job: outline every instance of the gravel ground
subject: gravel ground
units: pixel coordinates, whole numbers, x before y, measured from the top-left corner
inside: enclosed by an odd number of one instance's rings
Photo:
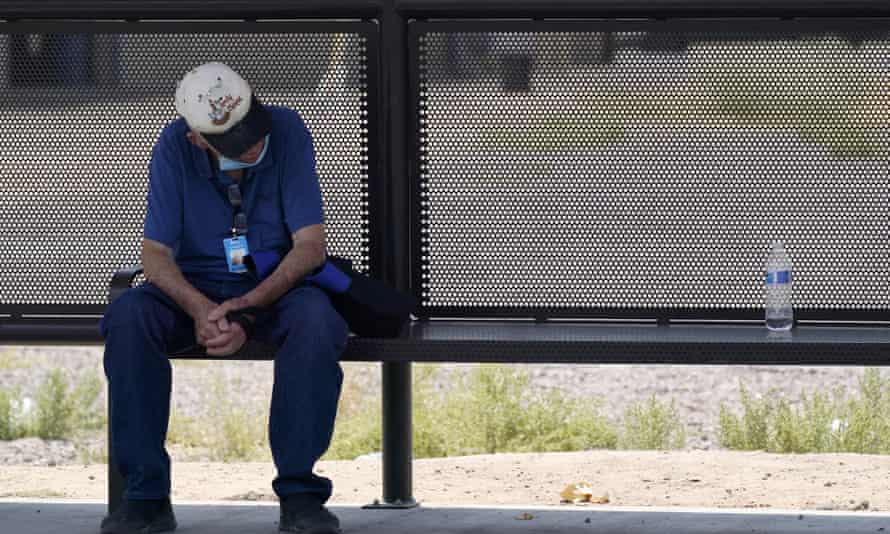
[[[584,483],[593,502],[619,506],[664,506],[855,511],[865,513],[890,510],[890,457],[849,454],[786,455],[731,451],[594,451],[564,453],[479,455],[415,460],[412,495],[425,505],[559,505],[566,485]],[[173,503],[198,500],[276,501],[271,485],[276,470],[271,462],[233,463],[191,462],[175,463],[172,490]],[[0,468],[0,499],[8,497],[28,498],[105,499],[107,469],[101,464],[47,467],[19,465]],[[315,471],[333,480],[332,504],[366,504],[381,497],[381,463],[374,459],[319,462]],[[602,506],[583,502],[566,506]]]
[[[741,380],[754,396],[775,390],[793,400],[798,399],[803,391],[829,391],[837,387],[856,388],[864,369],[860,367],[701,366],[571,365],[521,365],[531,374],[533,387],[557,388],[572,396],[603,400],[605,413],[617,420],[629,404],[646,399],[654,393],[659,400],[675,399],[680,417],[687,425],[687,450],[716,449],[719,408],[722,402],[741,413],[739,386]],[[174,361],[173,410],[179,414],[199,419],[211,410],[214,387],[223,384],[229,397],[239,405],[267,407],[271,393],[272,362],[214,361],[183,362]],[[42,379],[52,369],[60,367],[69,378],[78,379],[93,373],[102,377],[102,349],[98,347],[2,347],[0,351],[0,390],[18,390],[23,397],[33,398]],[[79,440],[78,445],[68,441],[50,442],[34,439],[0,442],[0,464],[58,465],[76,463],[83,448],[96,449],[102,446],[102,437],[91,436]],[[355,398],[380,399],[380,364],[343,363],[348,388]],[[438,386],[445,387],[448,373],[469,371],[473,365],[442,365]]]

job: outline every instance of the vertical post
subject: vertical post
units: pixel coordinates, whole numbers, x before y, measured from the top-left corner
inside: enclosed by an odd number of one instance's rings
[[[378,506],[390,508],[409,508],[417,505],[412,495],[413,476],[412,469],[412,429],[411,378],[411,362],[384,362],[382,379],[383,397],[383,503]]]
[[[382,152],[383,165],[380,192],[384,202],[380,235],[382,244],[379,265],[385,281],[403,291],[411,291],[411,243],[413,228],[410,214],[411,190],[409,171],[411,155],[408,151],[409,107],[408,87],[409,83],[409,63],[406,20],[396,11],[395,0],[384,0],[381,14],[380,29],[381,112],[384,146]]]
[[[107,387],[107,441],[108,475],[108,513],[110,514],[120,506],[125,488],[125,480],[117,468],[114,458],[114,451],[112,443],[113,428],[112,423],[112,403],[110,387]]]
[[[375,190],[380,193],[376,223],[378,243],[373,249],[377,254],[375,263],[383,279],[394,287],[407,292],[411,290],[411,255],[412,223],[410,215],[410,197],[408,138],[408,93],[409,69],[406,20],[396,11],[396,0],[384,0],[380,14],[380,74],[381,138],[384,142],[379,186]],[[368,506],[374,508],[407,508],[418,506],[412,495],[412,439],[411,362],[383,362],[382,367],[382,407],[383,411],[382,434],[383,501]]]

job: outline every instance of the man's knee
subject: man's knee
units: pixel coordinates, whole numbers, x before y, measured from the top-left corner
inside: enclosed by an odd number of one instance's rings
[[[124,328],[131,331],[135,329],[136,332],[146,332],[150,324],[157,320],[158,316],[162,311],[162,305],[151,291],[142,286],[127,290],[110,304],[106,310],[100,325],[102,335],[105,339],[112,330]]]
[[[320,289],[314,287],[300,288],[293,302],[281,309],[279,320],[286,325],[288,332],[288,337],[296,337],[298,341],[308,342],[313,338],[333,345],[340,348],[344,345],[348,334],[348,328],[344,320],[335,309],[327,295]]]

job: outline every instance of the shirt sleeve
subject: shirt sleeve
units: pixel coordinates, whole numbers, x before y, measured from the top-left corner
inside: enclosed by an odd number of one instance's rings
[[[282,185],[281,186],[285,219],[290,234],[306,226],[324,223],[323,202],[317,173],[313,141],[310,131],[301,123],[286,148],[287,153]]]
[[[144,237],[161,243],[175,250],[179,243],[182,231],[183,205],[182,183],[180,167],[174,164],[174,157],[161,139],[154,147],[149,167],[149,182],[146,215],[144,225]]]

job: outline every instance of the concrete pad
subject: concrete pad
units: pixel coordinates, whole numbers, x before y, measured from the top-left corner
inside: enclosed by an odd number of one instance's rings
[[[358,506],[335,506],[331,509],[340,517],[345,533],[379,534],[514,533],[556,534],[581,532],[595,534],[730,534],[863,533],[890,532],[890,514],[821,512],[670,509],[600,507],[592,508],[544,507],[512,507],[424,506],[407,510],[365,510]],[[3,500],[0,504],[0,534],[95,534],[106,506],[100,502]],[[174,504],[181,534],[236,534],[277,532],[278,507],[276,503],[242,504],[216,502]]]

